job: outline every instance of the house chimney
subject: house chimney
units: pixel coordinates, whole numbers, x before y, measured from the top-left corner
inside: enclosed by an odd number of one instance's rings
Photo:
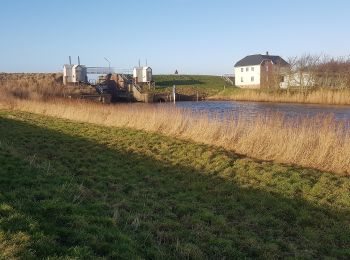
[[[80,57],[78,55],[78,65],[80,65]]]
[[[71,56],[69,56],[69,63],[71,66]]]
[[[266,55],[269,55],[269,53],[270,52],[266,51]]]

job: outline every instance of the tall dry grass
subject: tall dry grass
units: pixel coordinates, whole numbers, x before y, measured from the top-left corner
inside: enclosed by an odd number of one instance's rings
[[[315,90],[301,91],[269,91],[255,90],[243,89],[239,91],[235,91],[232,93],[220,93],[209,98],[209,99],[220,100],[230,100],[245,101],[268,102],[300,103],[324,104],[331,105],[350,105],[350,89],[336,90],[324,88],[320,88]]]
[[[12,96],[22,99],[35,99],[33,100],[46,99],[52,97],[62,96],[65,90],[62,84],[62,74],[58,73],[0,73],[0,89],[3,95]]]
[[[188,139],[199,142],[223,147],[237,153],[260,159],[294,164],[346,175],[350,175],[350,126],[335,121],[331,118],[315,117],[289,121],[280,116],[262,116],[250,121],[230,114],[231,123],[215,120],[203,114],[195,115],[183,110],[170,107],[162,107],[143,104],[139,105],[104,105],[80,101],[54,100],[50,102],[14,99],[10,100],[0,99],[0,108],[25,111],[68,119],[99,124],[109,126],[124,127],[147,131],[160,133],[170,136]]]
[[[193,116],[187,112],[179,109],[141,105],[123,105],[109,106],[93,103],[54,99],[74,90],[62,87],[62,74],[0,74],[0,108],[13,109],[86,122],[110,126],[125,127],[160,133],[223,147],[241,154],[261,159],[295,164],[330,171],[341,174],[350,174],[350,127],[335,121],[331,118],[316,117],[312,118],[304,118],[291,122],[280,116],[272,115],[267,117],[261,116],[252,121],[233,115],[226,115],[230,123],[224,123],[219,120],[214,120],[205,114]],[[339,91],[320,89],[312,92],[268,92],[249,90],[235,93],[231,98],[237,100],[311,103],[334,104],[350,104],[350,90]]]
[[[70,95],[89,94],[97,94],[94,88],[90,86],[85,85],[73,86],[66,86],[62,85],[63,77],[61,73],[0,73],[0,85],[1,95],[5,95],[8,97],[14,97],[19,99],[42,100],[48,100],[54,98],[66,96]]]

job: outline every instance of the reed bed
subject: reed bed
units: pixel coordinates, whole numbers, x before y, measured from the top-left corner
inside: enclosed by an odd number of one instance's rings
[[[350,105],[350,89],[335,90],[324,88],[320,88],[315,90],[301,91],[297,90],[293,91],[274,91],[252,90],[244,89],[237,91],[221,93],[212,96],[208,99],[221,100],[229,100],[246,101],[269,102],[301,103],[323,104],[332,105]]]
[[[117,127],[130,128],[146,131],[161,133],[165,135],[186,139],[198,142],[222,147],[240,154],[264,160],[269,160],[308,167],[344,175],[350,175],[350,128],[349,123],[336,121],[331,117],[320,116],[307,118],[301,118],[291,121],[277,114],[259,116],[253,120],[247,120],[238,115],[230,114],[225,116],[227,120],[218,120],[205,114],[195,114],[187,110],[177,109],[173,107],[156,106],[144,104],[105,105],[82,101],[56,99],[49,102],[37,100],[25,100],[0,98],[0,109],[12,109],[85,122]]]
[[[45,99],[53,97],[63,96],[68,90],[62,86],[62,74],[58,73],[0,73],[0,89],[2,95],[13,96],[17,98],[24,99],[29,99],[40,100]]]
[[[216,118],[203,113],[194,114],[186,110],[148,105],[104,105],[82,101],[61,99],[57,98],[73,91],[62,86],[62,75],[58,73],[48,74],[10,74],[2,73],[0,77],[0,108],[13,109],[69,119],[111,126],[132,128],[146,131],[159,132],[163,134],[223,147],[237,153],[265,160],[271,160],[324,170],[346,175],[350,174],[350,127],[347,123],[336,122],[333,118],[320,116],[309,118],[299,118],[292,121],[288,120],[281,115],[261,115],[253,120],[248,120],[239,115],[229,114],[224,115],[224,121],[221,114]],[[327,89],[319,89],[310,92],[280,91],[271,92],[251,90],[238,91],[224,96],[225,99],[257,101],[311,103],[332,104],[345,105],[350,104],[350,90],[339,91]],[[220,99],[220,95],[213,98]]]

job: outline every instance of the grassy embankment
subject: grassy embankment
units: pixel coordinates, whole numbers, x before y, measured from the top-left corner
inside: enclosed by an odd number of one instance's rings
[[[291,123],[280,116],[270,115],[266,118],[262,115],[253,122],[248,122],[236,115],[226,115],[231,124],[224,124],[208,119],[206,115],[196,114],[194,117],[183,111],[149,106],[106,106],[97,104],[59,99],[51,99],[61,90],[57,79],[59,75],[53,74],[3,74],[0,78],[9,77],[13,79],[0,82],[0,107],[50,115],[68,119],[113,126],[126,127],[160,133],[192,140],[198,142],[219,146],[232,151],[259,159],[288,163],[325,170],[344,175],[349,174],[350,164],[350,149],[349,126],[336,122],[330,118],[303,118]],[[212,77],[209,76],[204,88],[210,88]],[[167,84],[173,81],[166,75],[164,79],[169,79]],[[67,91],[64,87],[61,91]],[[189,84],[194,84],[192,80]],[[50,89],[57,90],[51,92]]]
[[[71,121],[26,113],[2,110],[0,117],[0,258],[96,258],[100,257],[133,259],[142,258],[198,258],[225,259],[252,257],[269,258],[349,258],[350,230],[349,216],[350,210],[350,178],[297,167],[259,161],[239,156],[223,149],[167,137],[159,134]]]
[[[121,127],[125,127],[152,132],[161,133],[171,137],[176,137],[217,146],[245,155],[260,159],[288,163],[329,171],[343,175],[350,175],[350,128],[349,123],[336,121],[329,117],[320,116],[311,118],[301,118],[291,121],[277,114],[262,115],[251,121],[239,115],[227,113],[225,117],[230,123],[222,122],[218,114],[218,120],[205,114],[196,113],[192,114],[187,110],[177,109],[171,106],[157,106],[141,104],[122,104],[110,106],[95,103],[72,100],[64,100],[60,99],[47,101],[10,99],[1,100],[4,96],[0,95],[0,108],[10,109],[30,112],[103,125]]]
[[[155,92],[167,92],[171,93],[172,91],[173,85],[176,85],[176,89],[178,93],[188,95],[194,95],[198,92],[200,96],[206,97],[218,94],[219,92],[224,90],[224,86],[228,87],[229,84],[222,79],[221,77],[217,76],[195,75],[155,75],[153,79],[156,83],[156,87]]]
[[[179,93],[183,94],[192,95],[196,94],[198,90],[200,95],[212,100],[229,100],[246,101],[269,102],[303,103],[338,105],[350,105],[350,90],[345,90],[317,89],[307,91],[274,89],[264,90],[257,90],[241,89],[233,86],[226,82],[220,76],[190,76],[178,75],[180,76],[170,75],[154,76],[157,86],[156,91],[164,91],[171,92],[171,88],[175,84]]]

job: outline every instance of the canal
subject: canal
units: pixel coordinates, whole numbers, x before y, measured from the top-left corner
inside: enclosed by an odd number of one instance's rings
[[[256,102],[234,101],[205,101],[195,102],[189,101],[191,102],[177,102],[176,104],[168,103],[159,104],[156,106],[175,106],[182,109],[189,110],[192,112],[200,112],[201,114],[205,113],[216,116],[221,114],[224,115],[228,114],[239,115],[240,117],[244,117],[248,119],[253,119],[261,115],[274,115],[279,114],[287,118],[293,118],[321,116],[332,116],[336,120],[350,122],[350,106],[337,106],[321,105],[307,104],[285,103]]]

